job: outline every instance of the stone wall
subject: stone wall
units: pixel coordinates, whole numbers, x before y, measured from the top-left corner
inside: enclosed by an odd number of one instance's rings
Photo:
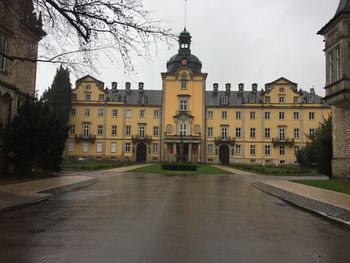
[[[333,177],[338,179],[343,180],[350,182],[350,109],[344,109],[336,107],[333,107],[333,156],[332,167]]]

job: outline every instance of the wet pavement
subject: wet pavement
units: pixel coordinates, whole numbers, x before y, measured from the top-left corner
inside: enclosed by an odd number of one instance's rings
[[[147,175],[126,173],[119,175],[110,172],[100,174],[101,181],[96,184],[80,190],[59,195],[43,202],[13,211],[0,213],[0,262],[138,262],[142,263],[155,262],[159,263],[216,262],[333,262],[349,262],[350,254],[350,230],[326,219],[291,206],[282,201],[255,188],[250,184],[259,178],[240,175],[207,175],[183,177],[170,177],[162,175]]]

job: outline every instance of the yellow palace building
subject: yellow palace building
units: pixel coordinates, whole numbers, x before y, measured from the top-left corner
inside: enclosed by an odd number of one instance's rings
[[[73,91],[70,125],[70,133],[66,147],[66,158],[89,158],[127,160],[141,162],[170,162],[179,161],[180,144],[183,145],[183,161],[198,163],[231,163],[282,164],[295,163],[295,152],[306,144],[309,135],[313,135],[319,126],[331,113],[331,109],[312,88],[309,93],[298,88],[297,84],[284,78],[279,79],[265,85],[264,89],[258,91],[258,84],[253,84],[250,90],[246,90],[243,84],[239,84],[235,91],[228,82],[223,91],[219,90],[219,84],[215,83],[210,91],[206,89],[207,73],[202,73],[202,65],[199,59],[190,52],[191,36],[185,29],[179,36],[179,51],[167,63],[167,72],[161,73],[162,81],[162,90],[146,90],[143,83],[139,83],[137,89],[132,89],[130,82],[125,83],[125,88],[120,89],[115,81],[110,89],[105,88],[104,83],[88,75],[78,80]]]

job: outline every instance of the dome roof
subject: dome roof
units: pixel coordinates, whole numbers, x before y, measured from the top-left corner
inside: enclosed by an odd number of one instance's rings
[[[192,38],[189,32],[185,28],[183,32],[180,33],[178,43],[179,41],[179,49],[178,54],[177,54],[170,58],[170,59],[167,63],[167,73],[174,73],[180,69],[182,67],[186,67],[190,68],[193,73],[201,73],[202,64],[201,62],[195,55],[191,54],[190,43],[191,45],[191,38]]]

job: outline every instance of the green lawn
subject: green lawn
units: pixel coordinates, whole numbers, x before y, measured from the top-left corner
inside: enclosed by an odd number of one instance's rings
[[[265,175],[286,176],[305,176],[318,175],[317,171],[313,169],[301,168],[302,167],[292,166],[283,166],[277,167],[270,165],[263,166],[261,165],[234,165],[231,167],[245,171],[248,171],[254,173]]]
[[[197,171],[176,171],[162,170],[161,168],[161,164],[155,164],[153,165],[148,166],[141,168],[131,170],[128,172],[143,173],[153,173],[157,174],[174,175],[190,175],[211,174],[229,174],[229,172],[213,167],[209,165],[203,165],[199,164],[197,167]]]
[[[350,185],[334,180],[295,180],[293,182],[302,184],[319,188],[330,190],[342,193],[349,194],[350,194]]]
[[[109,169],[130,165],[133,163],[123,163],[111,160],[85,160],[81,161],[77,160],[67,160],[63,162],[61,166],[62,170],[75,171],[81,171],[92,170],[90,171]]]

